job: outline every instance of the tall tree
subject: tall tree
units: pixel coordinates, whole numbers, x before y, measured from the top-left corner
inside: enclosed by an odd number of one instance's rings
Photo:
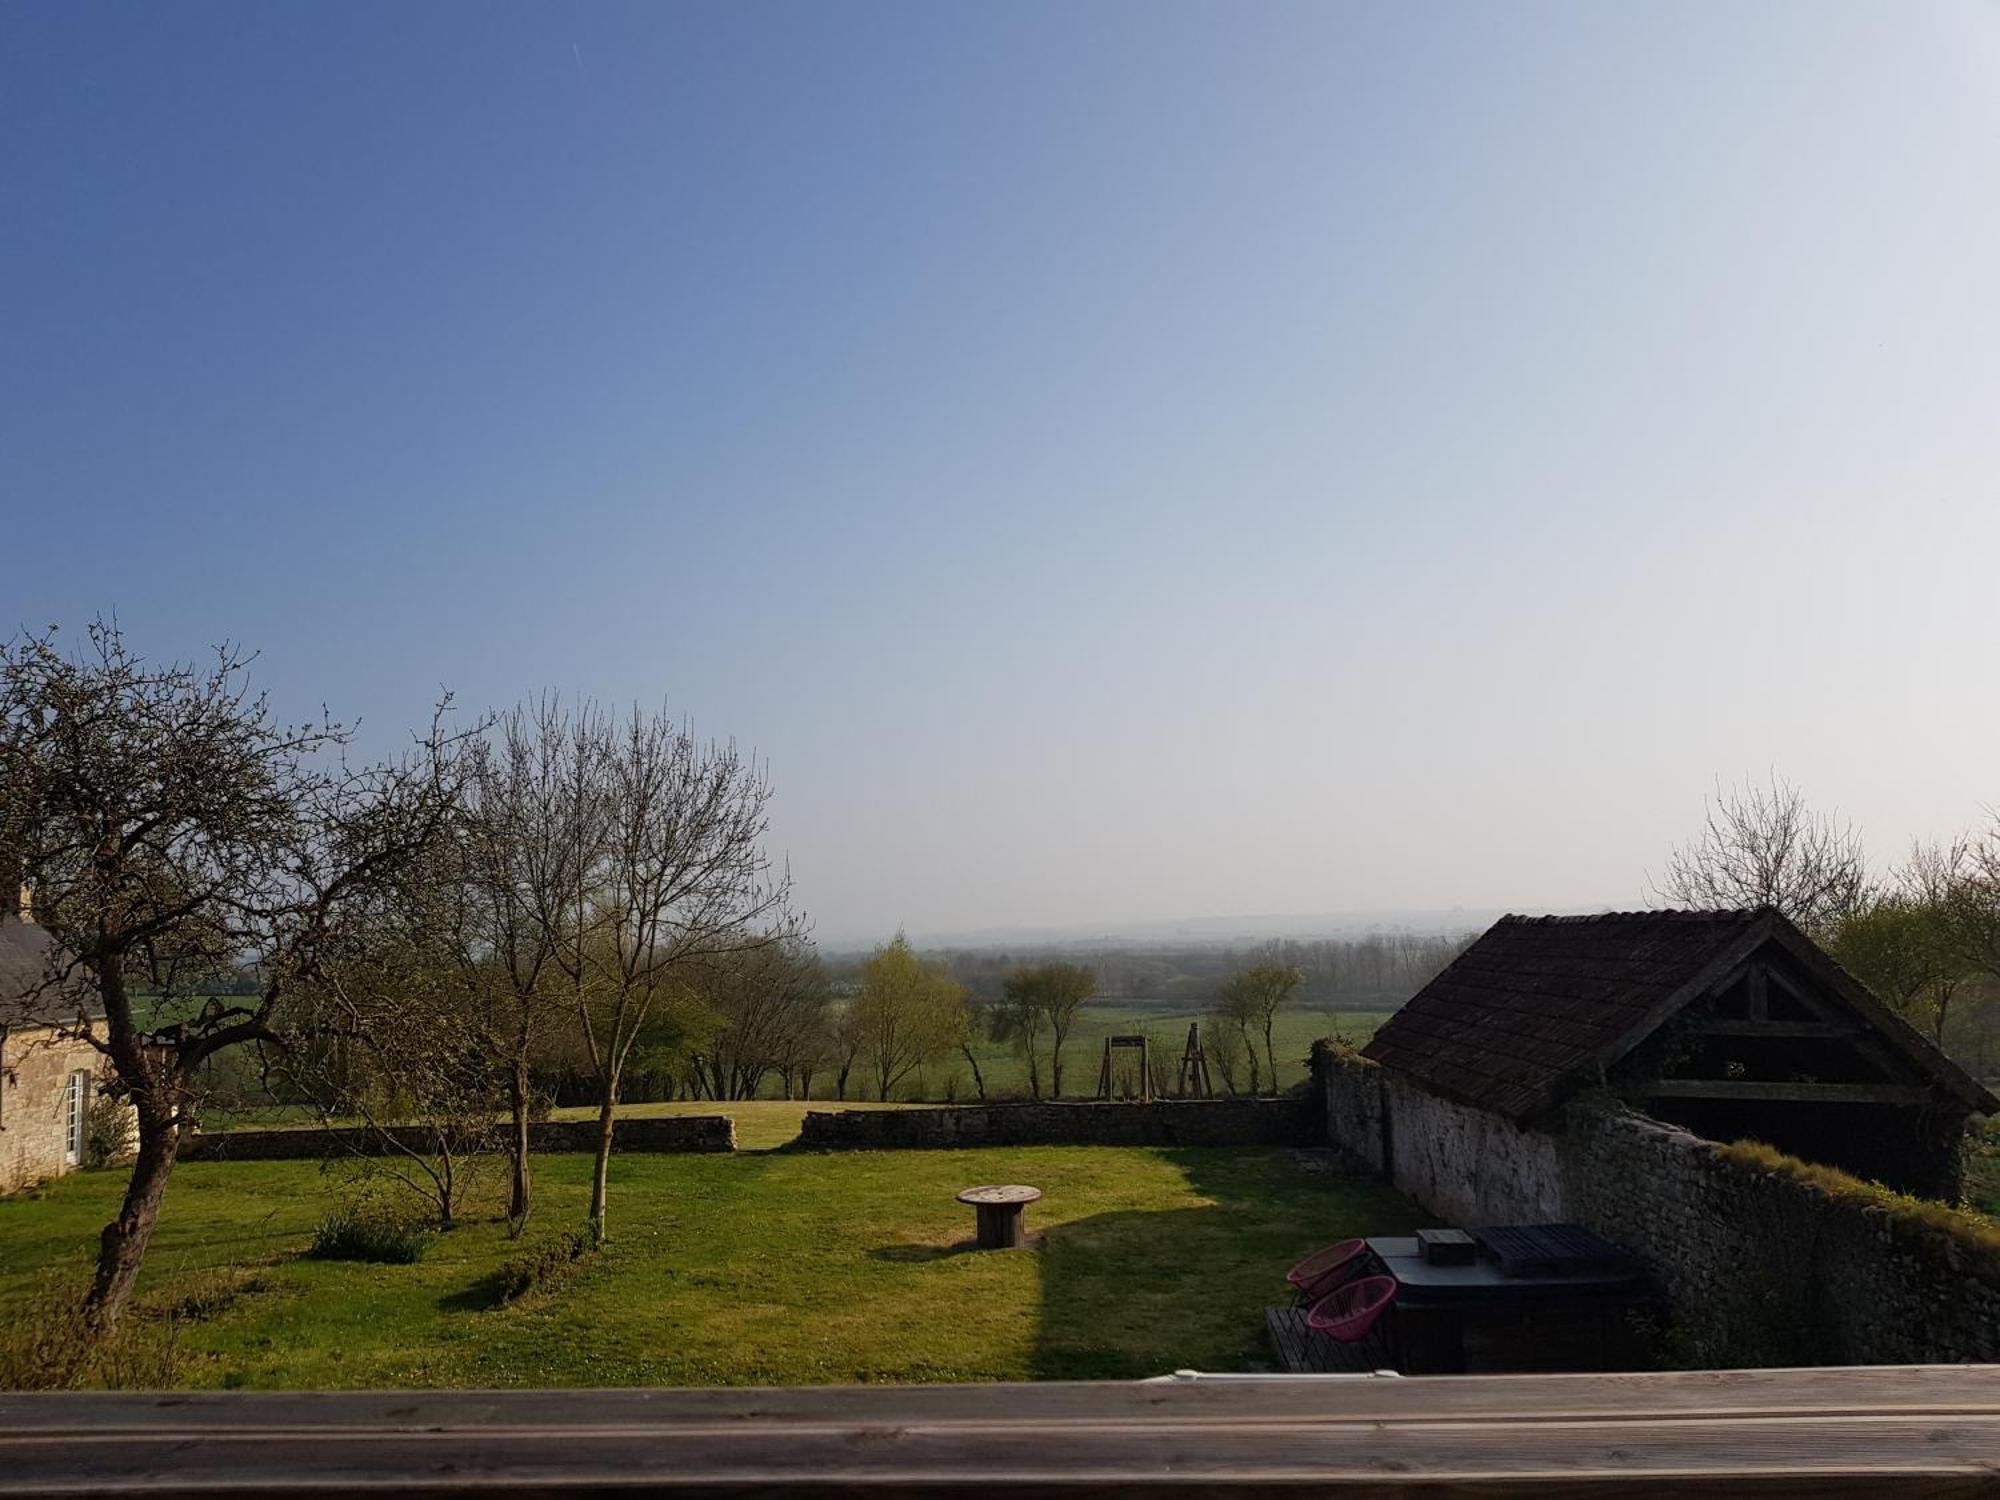
[[[861,989],[850,1009],[860,1053],[874,1074],[878,1100],[886,1101],[910,1073],[946,1054],[954,1044],[962,1017],[963,989],[945,965],[922,960],[900,931],[891,942],[876,950],[863,967]]]
[[[755,1098],[766,1078],[774,1072],[792,1075],[807,1039],[823,1040],[828,994],[824,966],[809,944],[794,939],[769,943],[701,966],[693,982],[718,1017],[719,1028],[707,1052],[708,1083],[712,1096],[719,1099]]]
[[[1704,829],[1693,841],[1672,851],[1655,893],[1665,901],[1688,908],[1733,908],[1772,905],[1813,936],[1822,938],[1867,902],[1871,887],[1859,833],[1836,815],[1814,812],[1794,785],[1773,775],[1767,787],[1747,780],[1739,787],[1719,787],[1707,806]]]
[[[569,985],[598,1089],[598,1130],[589,1215],[594,1240],[607,1239],[608,1174],[620,1085],[628,1059],[657,1008],[686,989],[696,966],[782,939],[788,932],[789,874],[775,869],[764,847],[771,790],[765,768],[730,745],[703,744],[661,712],[618,717],[587,707],[570,717],[560,814],[580,831],[569,849],[565,903],[543,917],[557,934],[556,959]]]
[[[1043,1093],[1042,1058],[1047,1016],[1040,999],[1039,987],[1028,970],[1008,975],[1004,982],[1002,999],[992,1012],[992,1031],[996,1040],[1012,1044],[1023,1058],[1032,1098],[1039,1100]]]
[[[1051,1098],[1060,1098],[1063,1090],[1063,1049],[1084,1007],[1095,998],[1097,990],[1095,971],[1086,965],[1063,962],[1049,962],[1023,968],[1008,976],[1004,993],[1015,1014],[1008,1024],[1010,1032],[1024,1046],[1033,1047],[1039,1035],[1047,1035]]]
[[[1828,951],[1845,969],[1905,1019],[1927,1031],[1940,1046],[1953,999],[1965,971],[1963,957],[1955,948],[1948,902],[1927,902],[1903,890],[1883,894],[1847,916],[1828,939]]]
[[[293,992],[316,981],[330,952],[365,946],[375,899],[443,835],[461,794],[462,762],[440,721],[402,762],[354,767],[337,755],[351,737],[337,722],[284,726],[247,684],[247,656],[224,647],[209,664],[152,665],[130,650],[116,624],[97,623],[76,655],[62,654],[52,633],[0,645],[0,852],[34,886],[37,916],[54,940],[48,971],[31,996],[0,997],[0,1005],[74,1005],[66,1031],[104,1054],[137,1118],[137,1149],[120,1212],[103,1231],[85,1313],[101,1329],[117,1320],[136,1281],[183,1136],[199,1111],[204,1063],[231,1049],[283,1042],[281,1008]],[[239,964],[255,959],[246,993]]]
[[[1274,1034],[1276,1016],[1292,999],[1304,981],[1304,973],[1296,966],[1280,963],[1262,963],[1248,968],[1225,983],[1220,1009],[1243,1029],[1247,1038],[1251,1034],[1261,1035],[1264,1044],[1265,1064],[1271,1090],[1276,1092],[1278,1075],[1275,1061]]]

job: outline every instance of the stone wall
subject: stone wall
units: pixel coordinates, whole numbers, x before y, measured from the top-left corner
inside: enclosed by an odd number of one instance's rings
[[[388,1145],[377,1133],[360,1130],[311,1128],[224,1132],[196,1136],[183,1145],[182,1160],[235,1160],[314,1159],[344,1154],[387,1155]],[[735,1150],[734,1124],[726,1115],[619,1119],[614,1130],[614,1151],[625,1153],[726,1153]],[[545,1121],[530,1124],[530,1147],[537,1152],[582,1152],[595,1150],[596,1121]],[[384,1133],[402,1138],[412,1149],[425,1150],[428,1133],[416,1127],[391,1127]]]
[[[1390,1077],[1384,1081],[1383,1094],[1391,1144],[1390,1177],[1397,1187],[1451,1223],[1468,1226],[1561,1221],[1567,1217],[1558,1156],[1558,1137],[1547,1132],[1518,1128],[1502,1117],[1447,1101]]]
[[[1883,1194],[1834,1190],[1838,1179],[1763,1168],[1682,1129],[1618,1108],[1574,1106],[1554,1131],[1529,1131],[1416,1089],[1364,1060],[1323,1048],[1315,1050],[1315,1072],[1330,1144],[1373,1169],[1450,1224],[1578,1222],[1637,1254],[1667,1299],[1661,1334],[1666,1357],[1696,1366],[2000,1361],[2000,1240],[1985,1245],[1940,1228]]]
[[[1562,1139],[1561,1172],[1568,1217],[1633,1250],[1648,1264],[1669,1301],[1668,1344],[1673,1356],[1703,1366],[2000,1361],[2000,1253],[1936,1228],[1888,1200],[1871,1206],[1786,1171],[1760,1169],[1677,1127],[1616,1110],[1573,1113]]]
[[[995,1146],[1062,1145],[1178,1146],[1311,1145],[1324,1139],[1320,1113],[1309,1098],[1282,1098],[1083,1103],[1035,1103],[914,1109],[807,1112],[796,1146],[806,1149],[934,1149]]]
[[[103,1077],[103,1060],[88,1044],[77,1040],[57,1040],[47,1027],[15,1027],[0,1045],[0,1192],[13,1191],[76,1168],[67,1158],[67,1096],[70,1076],[79,1070],[90,1073],[94,1081]]]
[[[1349,1157],[1357,1167],[1384,1176],[1389,1175],[1391,1149],[1385,1092],[1385,1074],[1375,1063],[1323,1040],[1314,1044],[1311,1059],[1312,1076],[1325,1110],[1327,1144]]]
[[[1322,1044],[1314,1048],[1313,1069],[1326,1114],[1327,1142],[1366,1169],[1375,1172],[1449,1222],[1464,1225],[1560,1220],[1563,1216],[1556,1138],[1545,1132],[1519,1129],[1497,1115],[1462,1106],[1415,1088],[1363,1057]]]

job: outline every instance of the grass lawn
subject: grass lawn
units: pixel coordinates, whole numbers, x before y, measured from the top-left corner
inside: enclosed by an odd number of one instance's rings
[[[439,1238],[415,1266],[326,1263],[299,1258],[314,1225],[349,1189],[311,1163],[195,1163],[176,1172],[139,1294],[148,1310],[199,1303],[202,1316],[181,1326],[186,1384],[208,1387],[556,1386],[1134,1378],[1186,1367],[1236,1371],[1265,1364],[1260,1310],[1279,1295],[1283,1269],[1306,1250],[1354,1233],[1405,1231],[1418,1222],[1415,1207],[1382,1187],[1308,1169],[1308,1159],[1286,1150],[1069,1148],[946,1152],[619,1157],[614,1164],[611,1244],[564,1288],[546,1299],[495,1308],[481,1285],[496,1265],[582,1216],[590,1163],[581,1155],[540,1161],[538,1220],[524,1242],[508,1242],[499,1224],[479,1221]],[[15,1317],[52,1272],[81,1269],[124,1184],[117,1171],[64,1177],[38,1196],[0,1198],[0,1318]],[[971,1232],[971,1212],[952,1201],[958,1188],[986,1181],[1025,1181],[1045,1189],[1029,1220],[1046,1237],[1040,1250],[981,1254],[956,1248]]]

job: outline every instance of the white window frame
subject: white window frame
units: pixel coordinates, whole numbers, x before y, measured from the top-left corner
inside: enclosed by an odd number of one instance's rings
[[[69,1076],[65,1101],[65,1136],[64,1159],[67,1166],[81,1166],[83,1159],[86,1142],[90,1073],[86,1070],[74,1070]]]

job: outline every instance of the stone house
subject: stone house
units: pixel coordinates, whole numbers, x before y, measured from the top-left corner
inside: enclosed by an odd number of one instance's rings
[[[1913,1194],[1955,1200],[1967,1119],[2000,1108],[1990,1093],[1874,997],[1775,909],[1742,911],[1617,913],[1591,917],[1504,917],[1390,1019],[1362,1051],[1379,1067],[1379,1087],[1339,1095],[1331,1104],[1368,1117],[1329,1120],[1333,1134],[1430,1207],[1468,1224],[1566,1218],[1558,1150],[1568,1107],[1591,1091],[1711,1141],[1750,1138]]]
[[[24,901],[21,910],[0,912],[0,1192],[10,1192],[78,1168],[87,1157],[87,1129],[91,1103],[108,1070],[99,1052],[74,1034],[79,1008],[73,995],[43,998],[50,969],[52,938],[32,919]]]

